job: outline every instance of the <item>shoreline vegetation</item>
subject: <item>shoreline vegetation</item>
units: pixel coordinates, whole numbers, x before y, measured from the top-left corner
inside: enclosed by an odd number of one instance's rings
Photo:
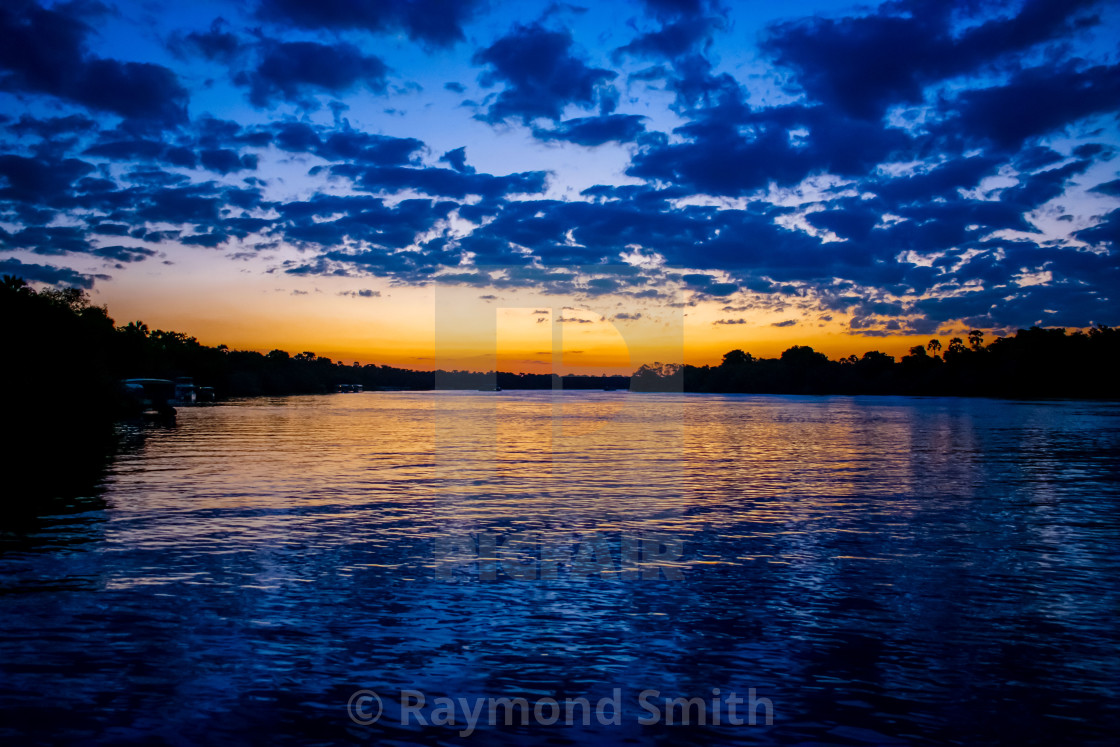
[[[501,389],[616,389],[642,392],[958,396],[1033,398],[1120,399],[1120,329],[1100,325],[1085,332],[1033,327],[985,344],[982,330],[973,330],[967,339],[931,340],[927,346],[915,346],[901,360],[877,351],[833,361],[810,347],[794,345],[776,359],[757,358],[741,350],[730,350],[716,366],[644,364],[630,377],[455,371],[420,371],[375,365],[348,365],[307,351],[293,355],[277,349],[265,354],[204,345],[184,333],[151,329],[138,320],[118,327],[105,307],[92,305],[87,294],[78,288],[36,290],[19,278],[5,275],[0,283],[0,296],[7,361],[1,370],[7,424],[17,443],[4,451],[9,475],[30,475],[17,490],[47,481],[63,492],[70,483],[87,484],[86,476],[102,467],[115,442],[114,423],[128,412],[120,381],[136,377],[163,378],[191,377],[196,384],[213,387],[219,398],[329,393],[342,384],[361,384],[365,390]]]
[[[105,307],[92,305],[87,293],[77,288],[35,290],[22,279],[5,275],[0,283],[0,307],[3,311],[5,346],[13,355],[4,370],[7,398],[40,406],[66,401],[71,412],[93,414],[119,406],[120,382],[128,378],[192,378],[198,384],[213,387],[219,398],[331,393],[341,384],[362,385],[365,390],[479,389],[497,386],[503,389],[626,389],[637,391],[727,393],[950,396],[955,397],[1120,399],[1120,329],[1099,324],[1086,332],[1034,327],[985,343],[983,330],[972,330],[966,338],[932,339],[924,346],[914,346],[901,360],[876,350],[835,360],[807,346],[794,345],[776,358],[757,358],[739,348],[726,353],[719,365],[642,364],[632,375],[568,375],[464,371],[421,371],[378,365],[345,364],[308,352],[293,354],[279,349],[264,353],[207,346],[181,332],[152,330],[140,320],[117,326]]]

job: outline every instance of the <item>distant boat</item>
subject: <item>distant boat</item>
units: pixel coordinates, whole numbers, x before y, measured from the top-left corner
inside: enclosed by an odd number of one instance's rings
[[[494,385],[496,386],[479,388],[478,391],[483,392],[498,392],[502,391],[502,387]]]
[[[187,405],[194,405],[197,401],[197,388],[194,386],[193,381],[190,377],[181,377],[174,380],[174,397],[171,404],[176,406]]]
[[[126,398],[131,402],[131,407],[137,415],[155,415],[160,417],[173,419],[177,413],[173,405],[176,400],[177,390],[176,382],[165,379],[141,378],[134,378],[121,381],[121,388]]]

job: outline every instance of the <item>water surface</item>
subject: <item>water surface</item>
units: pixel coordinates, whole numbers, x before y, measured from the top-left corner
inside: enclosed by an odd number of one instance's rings
[[[0,735],[47,743],[349,742],[454,743],[462,727],[401,725],[401,690],[439,697],[609,698],[621,693],[619,725],[481,727],[471,739],[488,743],[736,743],[769,744],[1110,743],[1120,728],[1116,689],[1120,681],[1120,408],[1116,404],[939,399],[560,393],[371,393],[253,400],[181,410],[177,426],[133,431],[134,446],[114,461],[96,500],[4,535],[0,553],[4,622],[0,635]],[[772,725],[640,725],[639,692],[708,699],[752,690],[772,705]],[[481,564],[447,552],[477,538],[516,550],[521,565]],[[349,719],[347,702],[359,688],[381,694],[385,714],[373,725]],[[654,567],[626,563],[626,542],[655,537],[667,554]],[[550,577],[539,560],[545,546],[567,548]],[[580,547],[609,550],[580,567]]]

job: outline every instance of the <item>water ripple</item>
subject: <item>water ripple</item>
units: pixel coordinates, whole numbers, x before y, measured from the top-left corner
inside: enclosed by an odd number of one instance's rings
[[[102,508],[50,518],[1,546],[0,571],[6,623],[0,636],[2,735],[52,743],[276,741],[444,743],[457,741],[454,729],[400,725],[401,702],[388,696],[383,721],[360,728],[346,718],[345,703],[359,687],[389,694],[412,688],[433,697],[602,698],[621,687],[626,699],[622,726],[487,728],[484,742],[515,743],[542,736],[556,742],[903,744],[966,743],[1106,743],[1120,725],[1115,687],[1120,678],[1120,554],[1120,407],[1111,404],[994,402],[986,400],[536,393],[380,393],[250,400],[182,411],[176,427],[145,431],[137,448],[118,457],[105,481]],[[713,688],[746,694],[752,687],[775,706],[773,726],[640,726],[635,698],[641,689],[710,700]],[[482,578],[485,559],[442,576],[441,542],[482,537],[504,553],[493,579]],[[681,553],[625,566],[628,540],[666,542]],[[604,549],[592,575],[571,573],[580,551]],[[560,553],[555,577],[546,577],[545,548]]]

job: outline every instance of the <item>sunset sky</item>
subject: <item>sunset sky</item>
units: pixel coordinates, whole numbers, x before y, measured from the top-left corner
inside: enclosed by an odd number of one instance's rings
[[[33,3],[14,0],[0,5],[0,271],[40,283],[85,286],[120,324],[134,319],[240,349],[309,351],[343,360],[421,368],[449,364],[510,370],[626,371],[657,359],[715,364],[732,347],[771,357],[793,344],[808,344],[834,357],[878,349],[899,356],[909,345],[978,328],[997,334],[1032,325],[1076,327],[1120,323],[1120,4],[1071,0],[1009,2],[713,2],[682,0],[605,3],[299,0]]]

